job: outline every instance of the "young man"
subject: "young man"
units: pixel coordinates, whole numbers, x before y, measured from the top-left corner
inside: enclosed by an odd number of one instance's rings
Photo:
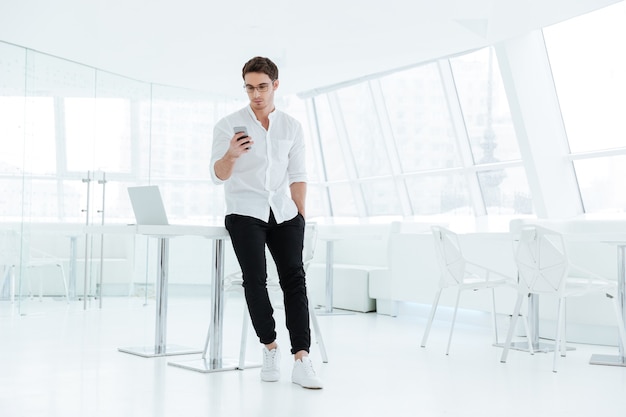
[[[310,332],[308,302],[302,258],[305,218],[306,174],[303,131],[300,123],[274,107],[274,95],[279,85],[277,67],[269,58],[254,57],[245,64],[242,71],[246,91],[250,101],[249,105],[219,121],[214,129],[211,169],[214,182],[224,184],[227,211],[225,221],[242,273],[245,298],[253,325],[260,342],[264,344],[261,380],[271,382],[280,378],[280,351],[276,340],[275,321],[266,285],[267,273],[265,254],[266,244],[275,262],[284,299],[286,324],[290,336],[291,352],[295,358],[291,381],[306,388],[321,389],[323,384],[316,375],[308,355],[310,347]]]

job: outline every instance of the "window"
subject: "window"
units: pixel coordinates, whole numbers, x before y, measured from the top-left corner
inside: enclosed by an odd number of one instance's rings
[[[626,2],[621,2],[544,29],[544,35],[569,145],[586,213],[615,212],[626,212],[626,201],[622,196],[624,172],[623,168],[626,157],[626,126],[623,121],[626,116],[626,63]]]

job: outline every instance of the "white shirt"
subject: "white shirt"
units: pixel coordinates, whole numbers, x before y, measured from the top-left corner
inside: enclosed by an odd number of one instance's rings
[[[289,186],[295,182],[306,182],[306,166],[303,130],[299,122],[282,111],[276,110],[269,114],[269,127],[267,131],[256,118],[250,105],[220,120],[214,128],[211,163],[211,172],[213,183],[225,185],[226,214],[237,214],[249,216],[268,222],[271,209],[278,224],[294,218],[298,212],[295,203],[291,197]],[[248,135],[255,141],[250,151],[240,156],[235,163],[231,177],[225,181],[218,178],[215,173],[215,163],[224,156],[229,147],[229,143],[234,134],[234,126],[247,126]]]

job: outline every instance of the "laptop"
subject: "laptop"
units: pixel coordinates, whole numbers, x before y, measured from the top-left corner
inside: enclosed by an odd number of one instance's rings
[[[168,219],[159,189],[157,185],[151,185],[147,186],[142,186],[128,187],[128,191],[135,217],[137,225],[168,225]]]

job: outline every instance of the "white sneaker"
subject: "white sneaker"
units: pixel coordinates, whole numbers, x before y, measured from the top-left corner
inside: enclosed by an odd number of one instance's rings
[[[308,356],[304,356],[301,360],[295,360],[292,375],[292,382],[301,386],[304,388],[315,389],[319,389],[323,388],[322,382],[316,374],[311,361]]]
[[[279,380],[280,376],[280,352],[278,347],[269,351],[264,345],[263,347],[263,363],[260,375],[262,381],[269,382],[274,382]]]

